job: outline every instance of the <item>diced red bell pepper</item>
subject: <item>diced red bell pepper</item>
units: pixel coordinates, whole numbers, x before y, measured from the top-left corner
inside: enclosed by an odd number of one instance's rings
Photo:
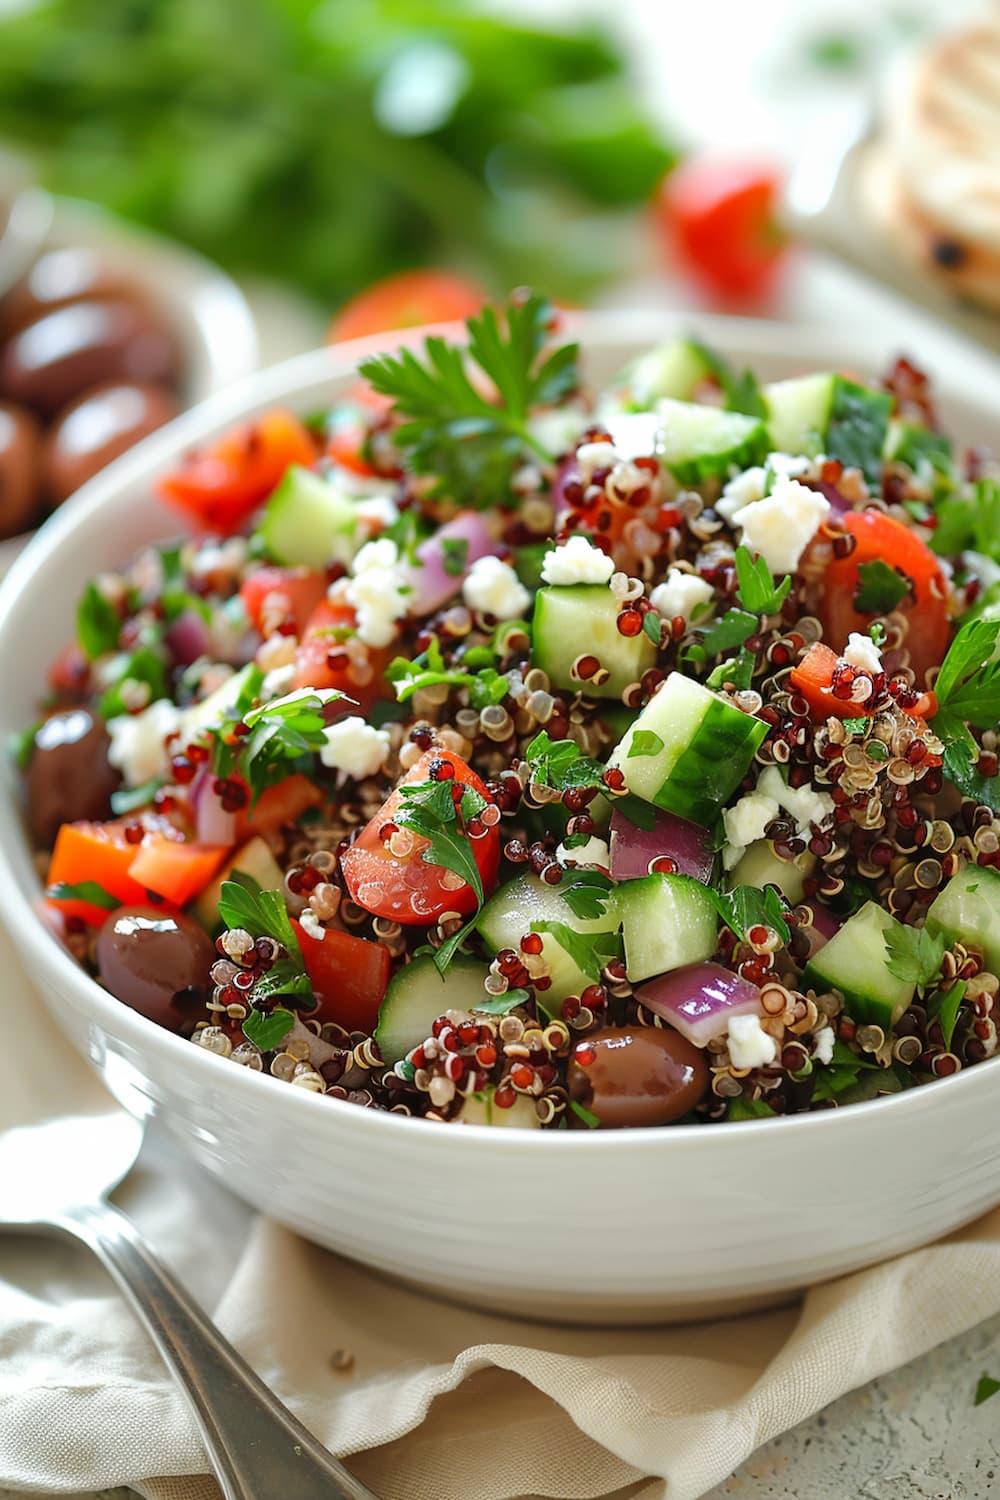
[[[388,985],[391,962],[390,951],[381,944],[328,928],[322,940],[310,936],[296,920],[292,922],[301,948],[307,973],[319,1003],[319,1010],[313,1013],[318,1020],[335,1022],[349,1031],[373,1032],[377,1022],[379,1007]]]
[[[202,891],[214,877],[229,851],[229,846],[187,843],[160,835],[149,835],[136,849],[128,872],[141,887],[154,892],[179,906],[184,906]]]
[[[267,566],[259,569],[248,576],[241,586],[240,595],[251,623],[261,633],[273,631],[277,620],[290,620],[299,636],[326,592],[327,580],[323,573],[300,567],[290,568]]]
[[[123,824],[117,822],[101,823],[77,822],[62,825],[57,836],[47,874],[47,886],[62,884],[73,886],[94,882],[123,904],[144,903],[146,899],[146,888],[130,871],[139,846],[126,840]],[[82,911],[75,913],[69,903],[56,901],[55,906],[67,915],[79,914],[90,920]],[[104,911],[100,921],[108,914]]]
[[[308,430],[292,413],[279,408],[264,413],[252,422],[235,427],[208,446],[186,456],[177,468],[160,479],[158,489],[164,498],[187,513],[199,528],[226,533],[237,529],[270,494],[291,465],[311,466],[317,458],[317,444]]]

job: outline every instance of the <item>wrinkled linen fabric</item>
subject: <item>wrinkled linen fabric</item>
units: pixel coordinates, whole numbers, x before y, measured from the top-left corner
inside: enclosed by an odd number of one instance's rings
[[[550,1327],[447,1305],[392,1284],[252,1213],[198,1173],[163,1133],[151,1139],[117,1199],[270,1386],[383,1500],[508,1500],[527,1495],[573,1500],[697,1500],[760,1445],[841,1395],[1000,1310],[1000,1209],[936,1245],[814,1289],[783,1309],[696,1326],[624,1330]],[[148,1500],[219,1500],[192,1420],[148,1341],[102,1271],[84,1250],[58,1240],[0,1235],[0,1488],[47,1494],[130,1485]],[[0,1066],[0,1127],[97,1104],[102,1088],[51,1024],[0,932],[4,1053]]]

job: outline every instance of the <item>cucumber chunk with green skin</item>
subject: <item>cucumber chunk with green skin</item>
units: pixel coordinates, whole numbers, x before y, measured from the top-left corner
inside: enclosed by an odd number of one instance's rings
[[[763,462],[772,446],[770,435],[762,419],[713,407],[664,399],[658,403],[659,428],[657,440],[657,455],[681,484],[697,485],[714,477],[727,479],[732,468],[743,469]]]
[[[622,925],[627,976],[633,983],[710,958],[717,946],[719,919],[714,902],[703,884],[689,876],[653,874],[642,878],[622,882],[615,888],[615,903]]]
[[[728,876],[729,886],[747,885],[761,889],[768,884],[776,885],[792,906],[802,903],[805,893],[805,881],[814,871],[817,861],[816,856],[806,851],[787,861],[775,853],[773,843],[767,839],[760,839],[749,845]]]
[[[868,902],[845,923],[808,963],[803,973],[802,988],[811,987],[821,994],[836,989],[844,996],[845,1010],[857,1022],[876,1025],[888,1033],[913,1000],[916,986],[912,980],[902,980],[889,971],[886,932],[902,929],[902,924],[873,902]]]
[[[773,383],[764,388],[772,447],[778,451],[815,457],[822,453],[846,466],[860,468],[872,484],[880,481],[892,397],[886,392],[872,390],[833,372]]]
[[[713,373],[710,361],[701,347],[693,341],[685,338],[677,338],[642,355],[627,365],[613,383],[610,394],[599,407],[598,416],[603,419],[608,409],[635,413],[647,411],[659,400],[665,397],[688,402],[699,383]]]
[[[929,470],[932,475],[952,477],[955,471],[952,441],[942,434],[920,426],[893,418],[889,423],[883,457],[887,460],[906,464],[918,475]]]
[[[520,953],[521,939],[531,933],[535,924],[542,922],[557,922],[579,934],[615,933],[620,923],[614,900],[608,899],[604,915],[590,920],[576,916],[562,894],[532,874],[526,873],[500,888],[485,905],[478,920],[477,930],[494,954],[508,948]],[[571,995],[578,996],[596,980],[582,970],[552,933],[539,933],[542,940],[541,957],[551,979],[550,988],[539,991],[539,1000],[551,1012],[558,1015],[561,1002]]]
[[[299,465],[293,465],[287,471],[267,502],[260,531],[270,556],[282,565],[303,565],[319,571],[333,562],[350,563],[358,549],[360,539],[358,525],[356,502],[333,482]]]
[[[219,912],[222,884],[240,874],[250,877],[264,890],[282,890],[284,886],[284,874],[265,840],[256,835],[239,848],[217,877],[198,895],[192,907],[193,913],[200,924],[210,933],[214,933],[223,926]]]
[[[545,672],[555,688],[586,693],[588,697],[620,699],[625,688],[638,680],[656,661],[656,648],[644,632],[631,637],[620,634],[616,624],[620,603],[607,585],[576,585],[546,587],[537,594],[533,619],[532,664]],[[605,681],[584,680],[573,674],[573,663],[583,655],[593,655],[609,675]]]
[[[475,1003],[485,999],[484,980],[489,970],[482,962],[460,955],[454,958],[443,976],[438,970],[431,955],[424,954],[414,958],[393,976],[379,1008],[379,1016],[374,1036],[386,1065],[391,1066],[430,1036],[434,1020],[449,1009],[471,1010]]]
[[[448,1122],[459,1125],[482,1125],[499,1128],[541,1129],[541,1123],[532,1096],[516,1094],[512,1104],[504,1109],[495,1103],[495,1088],[490,1086],[481,1092],[467,1096],[462,1104],[461,1112]]]
[[[956,942],[982,953],[989,972],[1000,973],[1000,873],[991,868],[969,864],[951,878],[929,907],[925,924],[931,933],[943,935],[950,944]]]
[[[709,826],[738,787],[768,731],[764,721],[745,714],[693,680],[675,671],[663,682],[610,757],[609,764],[621,770],[628,790],[652,803],[693,822]]]

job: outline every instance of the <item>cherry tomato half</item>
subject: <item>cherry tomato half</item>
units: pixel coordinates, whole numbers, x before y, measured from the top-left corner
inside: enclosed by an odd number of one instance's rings
[[[159,480],[159,492],[164,498],[186,512],[203,529],[226,533],[237,529],[268,496],[291,465],[311,466],[317,456],[317,446],[311,434],[293,414],[276,408],[228,432],[207,447],[187,455],[176,469]]]
[[[265,616],[283,617],[293,623],[296,633],[301,633],[326,593],[327,581],[323,574],[303,567],[289,568],[265,566],[256,570],[245,579],[240,589],[240,595],[250,620],[255,629],[261,632],[266,624],[270,630],[274,628],[273,620],[267,620]]]
[[[471,280],[450,271],[429,268],[402,272],[383,279],[358,294],[341,308],[332,320],[328,332],[328,342],[332,343],[401,328],[416,327],[431,323],[461,320],[477,312],[486,300],[486,293]]]
[[[351,898],[373,914],[408,925],[431,925],[447,912],[469,915],[477,908],[476,894],[471,887],[452,871],[421,858],[429,840],[401,827],[390,843],[382,838],[383,825],[393,821],[402,799],[397,788],[341,859],[341,867]],[[419,759],[400,785],[409,785],[448,777],[487,796],[483,782],[459,756],[441,749],[431,749]],[[495,825],[468,837],[486,894],[497,878],[500,856],[500,832]]]
[[[774,168],[758,163],[692,157],[675,167],[662,182],[654,202],[654,218],[669,255],[713,300],[728,305],[754,303],[764,300],[773,289],[787,257],[787,244],[776,219],[780,180]]]
[[[923,687],[927,671],[941,664],[948,647],[950,635],[945,578],[936,555],[903,523],[877,510],[847,513],[840,518],[845,529],[857,539],[854,551],[847,558],[834,558],[827,567],[818,612],[827,642],[838,653],[844,649],[850,632],[866,632],[880,611],[859,611],[854,602],[860,585],[859,566],[881,560],[910,580],[911,590],[895,607],[909,618],[905,643],[918,687]]]
[[[329,928],[320,940],[308,934],[296,920],[292,924],[299,942],[306,970],[320,1006],[311,1017],[322,1022],[334,1022],[350,1031],[371,1032],[377,1023],[379,1006],[388,984],[392,957],[384,945]]]
[[[323,599],[309,617],[296,653],[294,688],[337,689],[352,698],[359,707],[345,706],[346,712],[366,714],[382,697],[393,697],[385,683],[384,672],[395,653],[392,648],[379,648],[362,644],[356,636],[356,618],[354,609],[346,603]]]

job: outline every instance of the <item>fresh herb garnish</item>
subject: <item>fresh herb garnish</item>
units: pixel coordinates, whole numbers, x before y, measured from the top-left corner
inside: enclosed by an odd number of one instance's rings
[[[531,782],[561,791],[571,788],[603,787],[604,766],[592,758],[583,754],[575,741],[568,739],[553,741],[545,730],[541,730],[525,748],[525,759],[529,766]]]
[[[477,928],[479,917],[481,913],[477,912],[471,920],[459,927],[435,949],[427,948],[439,972],[443,976],[460,949]]]
[[[657,648],[661,645],[663,633],[663,622],[661,616],[653,609],[643,615],[642,624],[643,633],[648,637]]]
[[[9,754],[16,767],[22,772],[26,770],[33,754],[36,736],[44,721],[39,720],[25,729],[11,734],[8,743]]]
[[[959,1008],[965,996],[967,985],[966,981],[957,981],[946,991],[940,992],[928,1003],[927,1010],[928,1020],[937,1020],[941,1028],[945,1047],[950,1050]]]
[[[789,940],[790,935],[780,894],[774,886],[766,885],[763,889],[740,884],[728,892],[719,892],[709,887],[704,887],[721,918],[742,941],[746,941],[750,929],[756,926],[770,927],[784,944]]]
[[[652,831],[656,825],[656,812],[652,805],[632,792],[614,796],[613,805],[615,811],[619,812],[638,828],[643,831]]]
[[[469,1006],[470,1012],[499,1016],[506,1015],[517,1006],[525,1004],[531,1000],[531,992],[524,988],[512,988],[499,995],[484,995]]]
[[[660,736],[651,730],[633,730],[626,759],[654,756],[660,754],[664,748],[664,742]]]
[[[747,547],[739,546],[735,554],[735,563],[738,581],[737,597],[745,609],[758,616],[775,614],[780,610],[791,589],[792,579],[787,575],[777,586],[765,560],[761,557],[753,558]]]
[[[854,598],[854,605],[858,612],[885,615],[892,611],[910,591],[910,581],[895,568],[880,559],[858,565],[858,585]]]
[[[977,1383],[973,1405],[978,1406],[1000,1391],[1000,1382],[984,1372]]]
[[[208,730],[212,740],[212,770],[217,777],[228,778],[237,773],[247,782],[253,803],[267,787],[284,780],[296,770],[300,761],[319,752],[326,744],[326,706],[337,701],[352,706],[355,701],[335,689],[301,689],[253,708],[236,705],[232,712],[240,717]],[[232,733],[234,723],[245,725],[249,732],[238,735]]]
[[[719,662],[706,679],[705,684],[708,688],[717,691],[729,684],[737,691],[746,690],[751,686],[756,662],[755,654],[742,646],[736,656]]]
[[[227,929],[243,929],[253,938],[269,937],[281,944],[292,958],[297,957],[301,963],[301,951],[287,911],[284,895],[276,890],[251,889],[247,879],[231,879],[223,882],[218,903],[219,916]]]
[[[942,770],[963,795],[982,802],[994,810],[1000,810],[1000,778],[984,776],[978,769],[979,747],[968,727],[992,728],[1000,717],[1000,660],[997,656],[1000,621],[982,618],[963,625],[952,641],[934,685],[939,710],[931,721],[931,728],[944,744]]]
[[[46,899],[59,902],[63,901],[80,900],[109,911],[116,910],[122,902],[98,883],[93,881],[84,881],[74,884],[59,882],[48,887],[45,892]]]
[[[295,1017],[289,1010],[277,1008],[268,1013],[251,1009],[242,1023],[242,1030],[245,1037],[265,1052],[276,1049],[295,1024]]]
[[[747,368],[738,376],[727,361],[714,350],[699,341],[691,339],[691,343],[701,356],[718,382],[726,397],[725,408],[730,411],[766,418],[769,414],[757,377],[751,369]]]
[[[458,502],[480,506],[510,503],[512,473],[529,456],[553,459],[532,434],[528,420],[534,407],[557,404],[578,387],[577,345],[568,343],[547,354],[543,353],[556,317],[550,303],[535,294],[522,300],[512,299],[501,316],[489,306],[466,322],[469,336],[467,349],[433,335],[425,341],[423,361],[410,348],[363,360],[359,371],[379,393],[393,399],[395,414],[403,420],[393,437],[413,471],[435,477],[436,491]],[[483,393],[469,371],[470,362],[493,384],[495,399]]]
[[[556,888],[576,917],[582,920],[594,920],[604,917],[609,896],[614,887],[614,882],[596,869],[574,869],[565,872],[560,883]]]
[[[532,923],[532,932],[549,934],[569,956],[579,969],[596,983],[600,982],[601,972],[607,962],[621,955],[621,945],[619,935],[615,932],[581,933],[560,922],[544,920]]]
[[[868,717],[858,717],[856,718],[849,718],[842,721],[845,729],[850,733],[855,734],[864,734],[872,722]]]
[[[601,1123],[600,1118],[576,1100],[570,1099],[568,1103],[571,1110],[588,1129],[599,1128]]]
[[[759,617],[741,609],[729,608],[721,618],[701,634],[699,644],[702,655],[695,658],[695,647],[688,648],[692,659],[704,660],[711,656],[717,656],[736,647],[742,647],[745,641],[757,632]]]
[[[105,720],[129,713],[129,684],[146,687],[145,703],[153,703],[166,696],[168,689],[166,665],[162,645],[143,642],[132,653],[122,653],[111,662],[107,677],[108,685],[99,702],[99,711]]]
[[[441,684],[468,688],[471,706],[479,709],[502,701],[510,689],[509,677],[496,671],[494,653],[486,648],[473,648],[463,657],[460,666],[446,667],[438,637],[432,637],[426,651],[413,659],[396,657],[386,670],[386,678],[394,685],[398,702],[404,702],[420,689]]]
[[[940,555],[955,556],[967,550],[974,551],[995,560],[1000,560],[1000,484],[993,480],[984,479],[941,501],[936,508],[937,523],[931,537],[932,549]]]
[[[774,1111],[762,1100],[749,1099],[742,1096],[738,1096],[729,1101],[726,1117],[728,1121],[736,1121],[774,1117]]]
[[[101,656],[116,649],[122,622],[118,609],[101,593],[94,581],[89,581],[77,608],[76,625],[78,639],[88,659],[92,661]]]
[[[163,785],[163,778],[157,777],[132,788],[121,788],[112,793],[110,799],[111,811],[117,815],[126,814],[147,805]]]
[[[904,981],[912,981],[919,986],[926,986],[939,971],[946,946],[943,936],[931,934],[926,928],[903,926],[890,928],[885,933],[884,938],[887,955],[886,967],[891,974]]]
[[[459,577],[463,574],[467,562],[469,547],[469,540],[464,537],[444,537],[442,541],[442,558],[444,571],[448,576]]]
[[[470,841],[465,831],[465,824],[480,813],[487,804],[485,799],[471,787],[465,786],[457,803],[453,793],[454,779],[405,785],[400,788],[400,803],[395,815],[396,821],[429,841],[419,856],[424,862],[447,869],[460,876],[473,891],[480,907],[484,899],[483,885]]]

